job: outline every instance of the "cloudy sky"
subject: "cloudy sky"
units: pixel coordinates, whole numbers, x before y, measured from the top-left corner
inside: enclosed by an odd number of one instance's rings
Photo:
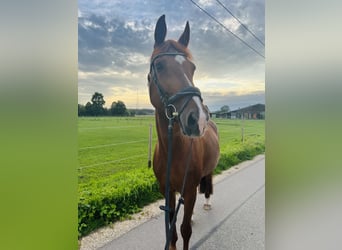
[[[149,68],[149,59],[154,45],[154,30],[156,22],[161,15],[165,13],[168,30],[166,39],[178,39],[184,29],[187,20],[190,24],[190,39],[189,48],[192,53],[197,68],[194,77],[195,85],[200,88],[206,105],[213,111],[220,109],[224,105],[228,105],[232,110],[258,103],[265,103],[265,59],[236,38],[204,13],[189,0],[145,0],[116,0],[112,1],[104,0],[78,0],[78,60],[79,64],[78,103],[85,105],[96,91],[102,93],[106,102],[105,106],[109,108],[112,102],[120,100],[124,102],[128,108],[153,108],[149,101],[147,83],[147,75]],[[220,0],[237,18],[264,43],[265,37],[265,7],[264,0]],[[212,15],[234,33],[264,56],[265,52],[264,46],[259,42],[215,0],[193,0]]]

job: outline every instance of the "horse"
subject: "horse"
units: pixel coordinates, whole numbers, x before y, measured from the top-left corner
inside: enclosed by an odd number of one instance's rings
[[[170,224],[175,216],[176,193],[182,193],[184,206],[184,214],[181,226],[181,233],[183,240],[183,250],[189,249],[189,242],[192,232],[191,218],[196,199],[198,186],[200,193],[204,193],[205,199],[204,209],[211,209],[210,196],[213,192],[212,173],[218,162],[219,156],[219,143],[217,126],[210,118],[208,107],[203,102],[200,90],[193,84],[193,76],[196,67],[192,60],[192,56],[188,48],[190,37],[190,28],[188,20],[183,32],[178,40],[165,40],[167,30],[164,14],[157,21],[154,33],[154,47],[150,61],[150,71],[148,75],[148,82],[150,102],[155,107],[155,120],[158,139],[155,148],[153,158],[153,170],[159,184],[160,190],[164,197],[169,199]],[[176,250],[177,233],[176,226],[171,227],[169,249]],[[167,163],[169,145],[172,145],[172,159],[170,165],[169,187],[167,187]],[[170,119],[174,120],[172,141],[168,140],[168,129],[170,129]]]

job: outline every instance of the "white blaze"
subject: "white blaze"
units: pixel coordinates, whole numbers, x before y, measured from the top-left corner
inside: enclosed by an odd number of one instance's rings
[[[197,96],[193,96],[192,98],[198,107],[199,113],[199,119],[198,124],[200,132],[202,134],[207,124],[206,115],[202,107],[202,104],[200,98]],[[182,56],[180,55],[176,55],[175,58],[175,59],[178,63],[182,65],[183,62],[187,60]],[[184,76],[189,85],[189,86],[193,86],[192,82],[189,79],[185,73],[184,72]]]
[[[177,55],[176,54],[175,59],[181,66],[182,64],[186,59],[183,57],[185,56]]]
[[[184,76],[187,81],[190,87],[191,86],[193,85],[185,73],[184,72]]]
[[[195,97],[192,97],[194,101],[198,107],[199,113],[199,119],[198,123],[200,132],[201,133],[203,132],[206,126],[207,121],[206,119],[206,115],[202,107],[201,101],[199,97],[197,96],[193,96]]]

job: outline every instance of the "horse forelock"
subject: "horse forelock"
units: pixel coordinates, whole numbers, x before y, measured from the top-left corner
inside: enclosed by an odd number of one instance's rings
[[[190,50],[186,47],[174,40],[167,40],[162,44],[154,49],[153,53],[152,54],[151,59],[160,53],[171,52],[174,50],[180,53],[184,53],[187,58],[187,59],[192,60],[192,56]]]

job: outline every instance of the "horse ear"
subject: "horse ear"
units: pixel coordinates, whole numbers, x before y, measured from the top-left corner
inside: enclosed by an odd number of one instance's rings
[[[178,42],[185,46],[186,47],[187,47],[190,39],[190,31],[189,22],[187,21],[185,28],[183,32],[183,33],[178,40]]]
[[[166,35],[167,29],[165,21],[165,15],[162,15],[158,20],[155,29],[155,34],[154,32],[155,42],[154,47],[156,47],[162,43],[164,42]]]

